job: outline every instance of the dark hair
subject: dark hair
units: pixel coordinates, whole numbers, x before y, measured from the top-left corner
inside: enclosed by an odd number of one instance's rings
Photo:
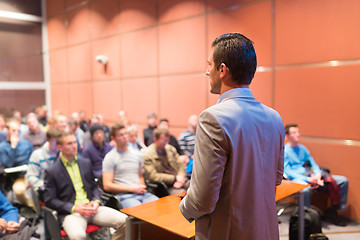
[[[57,139],[61,134],[62,132],[61,130],[55,127],[51,127],[51,129],[50,127],[46,133],[46,139],[49,140],[53,138]]]
[[[165,122],[169,123],[168,119],[164,118],[162,119],[161,120],[160,118],[159,123],[164,122]]]
[[[285,127],[285,133],[288,134],[289,134],[289,129],[292,127],[298,127],[298,125],[294,123],[289,123],[291,124],[287,124]]]
[[[233,81],[239,84],[250,84],[254,76],[256,70],[257,64],[256,54],[253,46],[253,42],[240,33],[228,33],[220,36],[215,39],[212,44],[213,50],[213,57],[215,68],[218,69],[223,62],[229,70]]]
[[[154,130],[154,137],[158,140],[162,134],[163,134],[168,137],[170,136],[170,134],[168,130],[163,128],[158,128]]]
[[[114,123],[116,124],[112,125],[110,132],[110,135],[113,137],[117,136],[116,135],[116,131],[120,130],[126,127],[121,123]]]

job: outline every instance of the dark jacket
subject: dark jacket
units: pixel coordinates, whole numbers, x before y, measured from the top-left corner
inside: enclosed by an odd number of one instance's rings
[[[71,210],[74,205],[76,195],[74,187],[71,179],[62,161],[58,158],[54,164],[45,170],[45,190],[44,195],[45,205],[50,208],[56,210],[58,213],[58,220],[61,225],[66,215],[71,214]],[[85,191],[87,193],[87,197],[90,201],[95,200],[100,200],[99,193],[94,178],[92,171],[91,163],[89,159],[83,158],[78,157],[78,164]]]

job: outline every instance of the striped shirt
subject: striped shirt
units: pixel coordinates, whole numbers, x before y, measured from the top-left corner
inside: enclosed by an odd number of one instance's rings
[[[186,132],[181,133],[178,139],[178,143],[179,143],[181,150],[185,153],[183,154],[187,155],[190,159],[194,153],[195,141],[195,133],[192,132],[188,130],[184,131]]]

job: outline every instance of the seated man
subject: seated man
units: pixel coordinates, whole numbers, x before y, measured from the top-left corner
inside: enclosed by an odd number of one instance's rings
[[[179,155],[183,155],[183,152],[178,143],[177,139],[171,134],[170,133],[169,144],[172,145],[174,147]],[[168,130],[169,128],[169,120],[165,118],[161,119],[160,118],[158,128],[163,128]]]
[[[305,146],[300,144],[300,131],[297,124],[288,124],[285,127],[286,138],[290,142],[285,145],[284,166],[284,172],[290,180],[304,184],[311,184],[313,189],[324,186],[324,182],[328,183],[328,190],[332,206],[327,211],[325,214],[334,224],[343,225],[337,216],[337,209],[344,210],[347,201],[348,185],[348,181],[346,177],[337,175],[330,175],[325,172],[322,173],[321,169],[316,163]],[[310,205],[310,187],[304,191],[305,195],[305,205],[309,207]]]
[[[175,194],[184,191],[188,188],[189,182],[186,177],[185,164],[180,160],[179,156],[174,147],[168,144],[170,135],[167,129],[155,129],[154,134],[154,143],[149,146],[144,151],[144,161],[145,177],[151,182],[164,182],[169,188],[169,194]]]
[[[18,231],[20,226],[19,221],[18,211],[16,207],[12,206],[2,193],[0,190],[0,238],[4,235],[1,233],[13,233]]]
[[[45,189],[44,196],[46,206],[57,211],[59,222],[62,226],[70,239],[85,239],[87,223],[92,223],[101,226],[112,227],[116,230],[111,239],[125,239],[125,227],[126,215],[114,209],[103,206],[99,206],[100,200],[99,193],[91,169],[91,163],[89,159],[77,157],[77,142],[75,136],[71,133],[63,133],[57,139],[57,144],[60,151],[59,159],[51,166],[45,170]]]
[[[117,194],[117,197],[124,208],[135,206],[158,199],[159,198],[147,192],[142,171],[142,162],[143,158],[141,153],[128,146],[127,133],[124,125],[118,123],[111,126],[111,137],[115,142],[116,146],[105,157],[103,164],[103,184],[104,190]]]
[[[9,168],[23,165],[28,164],[29,159],[32,152],[33,148],[30,142],[19,138],[19,133],[20,123],[15,119],[11,119],[7,121],[7,141],[2,142],[0,145],[0,159],[1,165],[5,168]],[[8,179],[11,183],[16,199],[22,204],[31,207],[34,209],[36,208],[30,199],[26,194],[27,185],[25,181],[25,174],[21,172],[19,173],[15,173],[8,175]],[[13,179],[9,179],[14,176],[15,181],[12,183]]]
[[[144,148],[146,148],[145,144],[143,142],[139,136],[138,135],[138,130],[136,126],[137,125],[132,124],[126,128],[128,136],[128,141],[129,141],[128,145],[134,149],[138,151],[139,151]]]
[[[39,197],[43,202],[44,178],[44,172],[49,166],[53,165],[56,156],[58,152],[56,141],[57,137],[59,137],[62,132],[59,128],[52,127],[47,131],[46,136],[47,140],[40,149],[35,150],[31,155],[29,160],[28,169],[26,174],[28,183],[35,191],[39,193]]]
[[[102,171],[103,161],[106,154],[113,148],[109,143],[105,141],[104,136],[104,131],[101,125],[99,124],[95,124],[90,127],[90,132],[92,143],[85,148],[82,154],[83,158],[89,158],[92,164],[92,169],[94,177],[98,178],[102,176]]]
[[[183,153],[188,157],[189,161],[187,162],[186,171],[188,174],[192,174],[193,157],[195,146],[195,134],[197,125],[197,121],[198,119],[197,115],[191,115],[188,120],[188,127],[186,131],[181,133],[178,139],[178,142]]]
[[[27,131],[23,133],[22,138],[29,141],[32,145],[34,149],[38,149],[39,148],[45,143],[46,139],[46,133],[39,124],[35,114],[33,113],[29,113],[27,117],[26,121],[28,128],[28,130]]]
[[[157,115],[154,113],[149,113],[147,117],[148,126],[149,127],[143,130],[144,143],[147,147],[148,146],[153,143],[153,133],[155,128],[156,130],[157,126]]]

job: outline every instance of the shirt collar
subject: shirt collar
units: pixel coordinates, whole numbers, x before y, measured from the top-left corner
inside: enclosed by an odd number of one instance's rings
[[[217,102],[218,103],[220,103],[228,99],[233,98],[241,97],[244,98],[254,98],[249,88],[234,88],[236,89],[232,89],[225,92],[221,95],[220,96]]]
[[[67,166],[65,165],[69,166],[73,165],[71,164],[77,163],[77,155],[75,155],[74,159],[70,164],[69,161],[62,155],[60,155],[60,158],[64,165]]]

